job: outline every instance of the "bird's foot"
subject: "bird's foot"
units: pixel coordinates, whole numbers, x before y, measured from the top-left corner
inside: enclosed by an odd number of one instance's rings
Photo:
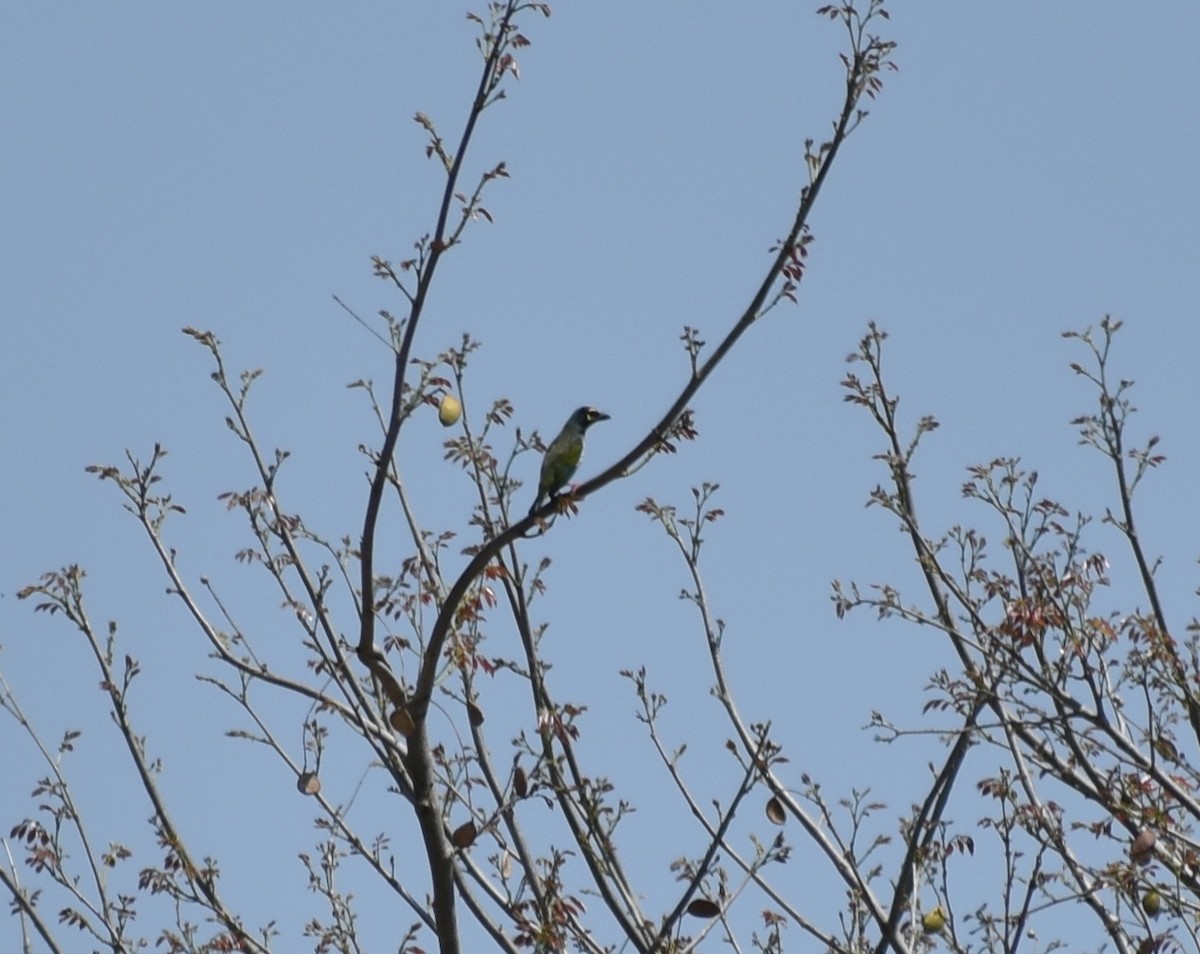
[[[579,500],[576,494],[579,484],[573,484],[551,497],[551,502],[554,506],[556,513],[561,514],[577,515],[579,511]]]

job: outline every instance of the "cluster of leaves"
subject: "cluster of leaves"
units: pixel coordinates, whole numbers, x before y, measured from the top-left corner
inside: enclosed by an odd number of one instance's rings
[[[839,615],[862,606],[941,632],[949,642],[958,666],[934,672],[925,711],[951,719],[943,734],[951,748],[937,776],[941,791],[912,817],[910,829],[928,840],[913,857],[945,922],[941,929],[954,949],[1015,950],[1039,918],[1059,916],[1066,901],[1091,911],[1102,933],[1118,950],[1196,949],[1200,860],[1194,828],[1200,816],[1200,776],[1183,753],[1200,742],[1196,691],[1200,645],[1194,621],[1177,640],[1135,519],[1134,494],[1145,475],[1163,462],[1154,436],[1140,446],[1129,446],[1131,381],[1110,379],[1110,348],[1121,323],[1106,318],[1096,331],[1068,334],[1089,349],[1091,362],[1071,366],[1097,390],[1097,409],[1074,420],[1083,443],[1101,452],[1112,468],[1118,504],[1103,517],[1124,538],[1146,610],[1123,611],[1104,607],[1110,560],[1085,545],[1091,519],[1037,493],[1038,476],[1007,457],[969,468],[963,496],[984,505],[1001,532],[1004,557],[993,557],[983,531],[958,525],[939,535],[927,534],[917,515],[910,468],[922,437],[937,426],[932,417],[919,420],[912,439],[903,440],[897,420],[898,399],[887,392],[881,371],[884,333],[873,327],[851,359],[869,369],[867,377],[846,376],[847,399],[867,410],[886,436],[889,483],[875,488],[870,501],[895,515],[911,543],[926,586],[927,605],[907,601],[894,586],[835,586],[833,597]],[[946,864],[955,845],[974,851],[975,837],[949,834],[950,791],[970,759],[988,764],[974,787],[986,806],[979,828],[995,837],[1004,889],[993,900],[960,902]],[[875,714],[879,737],[892,742],[911,733]]]

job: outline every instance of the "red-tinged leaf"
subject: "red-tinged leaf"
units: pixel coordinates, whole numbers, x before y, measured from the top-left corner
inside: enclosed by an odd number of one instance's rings
[[[498,72],[502,74],[503,72],[507,71],[512,73],[515,79],[520,80],[520,72],[519,67],[514,57],[509,54],[505,54],[500,60],[498,66]]]

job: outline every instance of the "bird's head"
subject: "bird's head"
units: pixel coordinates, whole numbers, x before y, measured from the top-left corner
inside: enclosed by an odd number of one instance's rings
[[[571,416],[570,423],[578,428],[582,431],[586,431],[589,427],[597,422],[610,419],[610,416],[591,406],[584,406],[575,411]]]

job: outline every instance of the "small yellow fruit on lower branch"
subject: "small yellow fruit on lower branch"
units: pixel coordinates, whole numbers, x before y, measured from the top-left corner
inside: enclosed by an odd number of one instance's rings
[[[439,405],[438,418],[441,424],[445,427],[453,426],[460,419],[462,410],[461,404],[457,398],[450,394],[444,394]]]
[[[1156,889],[1152,888],[1143,893],[1141,901],[1141,905],[1144,912],[1151,917],[1157,917],[1161,910],[1163,901],[1160,893]]]
[[[930,934],[940,933],[944,929],[947,920],[946,915],[942,908],[938,906],[931,911],[925,914],[922,919],[922,926],[925,933]]]

